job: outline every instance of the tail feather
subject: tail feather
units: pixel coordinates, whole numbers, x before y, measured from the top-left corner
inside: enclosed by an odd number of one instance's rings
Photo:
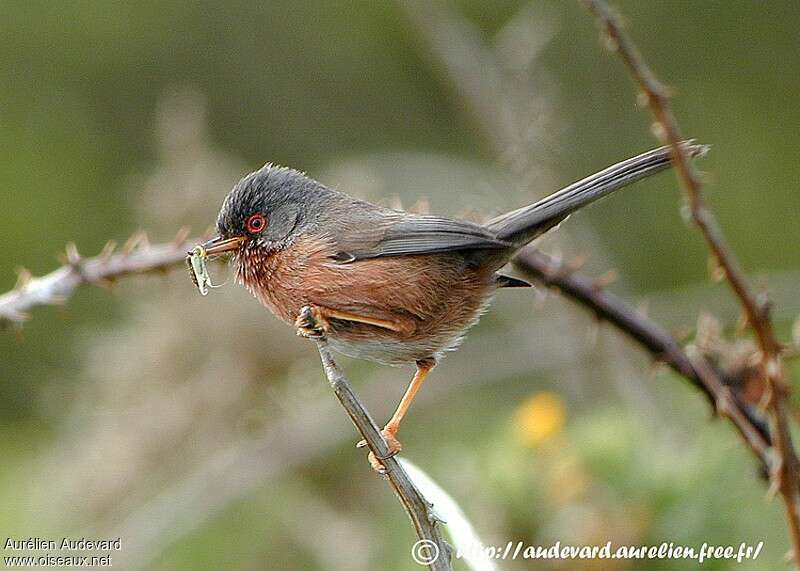
[[[564,188],[531,205],[504,214],[490,221],[487,226],[496,232],[497,238],[520,246],[532,240],[560,223],[574,211],[636,181],[646,178],[671,166],[670,147],[661,147],[621,162]],[[709,146],[697,144],[690,140],[681,143],[688,151],[692,157],[702,157],[707,153]]]

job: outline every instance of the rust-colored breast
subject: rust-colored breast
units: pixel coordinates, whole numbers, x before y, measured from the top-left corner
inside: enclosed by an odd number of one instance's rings
[[[340,264],[331,258],[337,250],[331,241],[309,236],[298,240],[290,248],[264,256],[246,250],[240,255],[237,273],[239,279],[262,303],[283,320],[292,324],[302,306],[312,304],[395,323],[402,326],[403,334],[371,325],[334,320],[334,329],[328,337],[335,349],[353,356],[391,363],[407,362],[434,356],[457,345],[464,331],[476,321],[486,306],[494,290],[493,272],[489,269],[468,264],[464,256],[456,253],[375,258]]]
[[[237,278],[248,290],[277,316],[286,322],[293,323],[300,309],[310,303],[307,294],[309,278],[313,279],[317,268],[326,262],[331,254],[332,247],[327,241],[303,238],[295,242],[290,248],[265,254],[249,247],[239,255],[237,267]]]

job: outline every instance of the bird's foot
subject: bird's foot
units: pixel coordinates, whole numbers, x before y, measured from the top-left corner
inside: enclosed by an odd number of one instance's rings
[[[322,339],[329,330],[329,323],[319,308],[315,306],[305,306],[302,307],[294,324],[296,328],[298,336],[314,339]]]
[[[378,458],[372,451],[368,454],[368,460],[372,468],[380,474],[386,474],[386,469],[382,461],[383,460],[393,457],[402,450],[402,445],[396,437],[397,430],[386,426],[381,432],[389,447],[389,454],[382,458]],[[359,449],[367,446],[366,440],[361,440],[356,445]]]

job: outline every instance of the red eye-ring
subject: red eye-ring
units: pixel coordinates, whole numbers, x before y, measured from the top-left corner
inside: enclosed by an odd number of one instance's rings
[[[255,213],[248,217],[246,221],[246,227],[247,231],[253,234],[259,233],[265,229],[267,225],[266,219],[264,215],[259,213]]]

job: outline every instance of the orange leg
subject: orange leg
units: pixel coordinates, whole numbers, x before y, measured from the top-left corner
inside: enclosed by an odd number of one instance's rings
[[[406,414],[412,402],[427,376],[436,364],[434,359],[417,361],[417,370],[399,404],[395,412],[385,427],[384,430],[394,435],[398,431],[400,423]]]
[[[420,360],[416,362],[417,370],[395,411],[391,418],[382,431],[382,434],[389,445],[390,457],[398,453],[402,448],[402,446],[396,437],[401,422],[408,411],[412,402],[430,371],[435,367],[436,363],[433,359]],[[385,468],[377,457],[370,451],[369,458],[370,463],[375,470],[381,473],[385,472]],[[361,440],[357,446],[362,447],[366,445],[366,441]]]

